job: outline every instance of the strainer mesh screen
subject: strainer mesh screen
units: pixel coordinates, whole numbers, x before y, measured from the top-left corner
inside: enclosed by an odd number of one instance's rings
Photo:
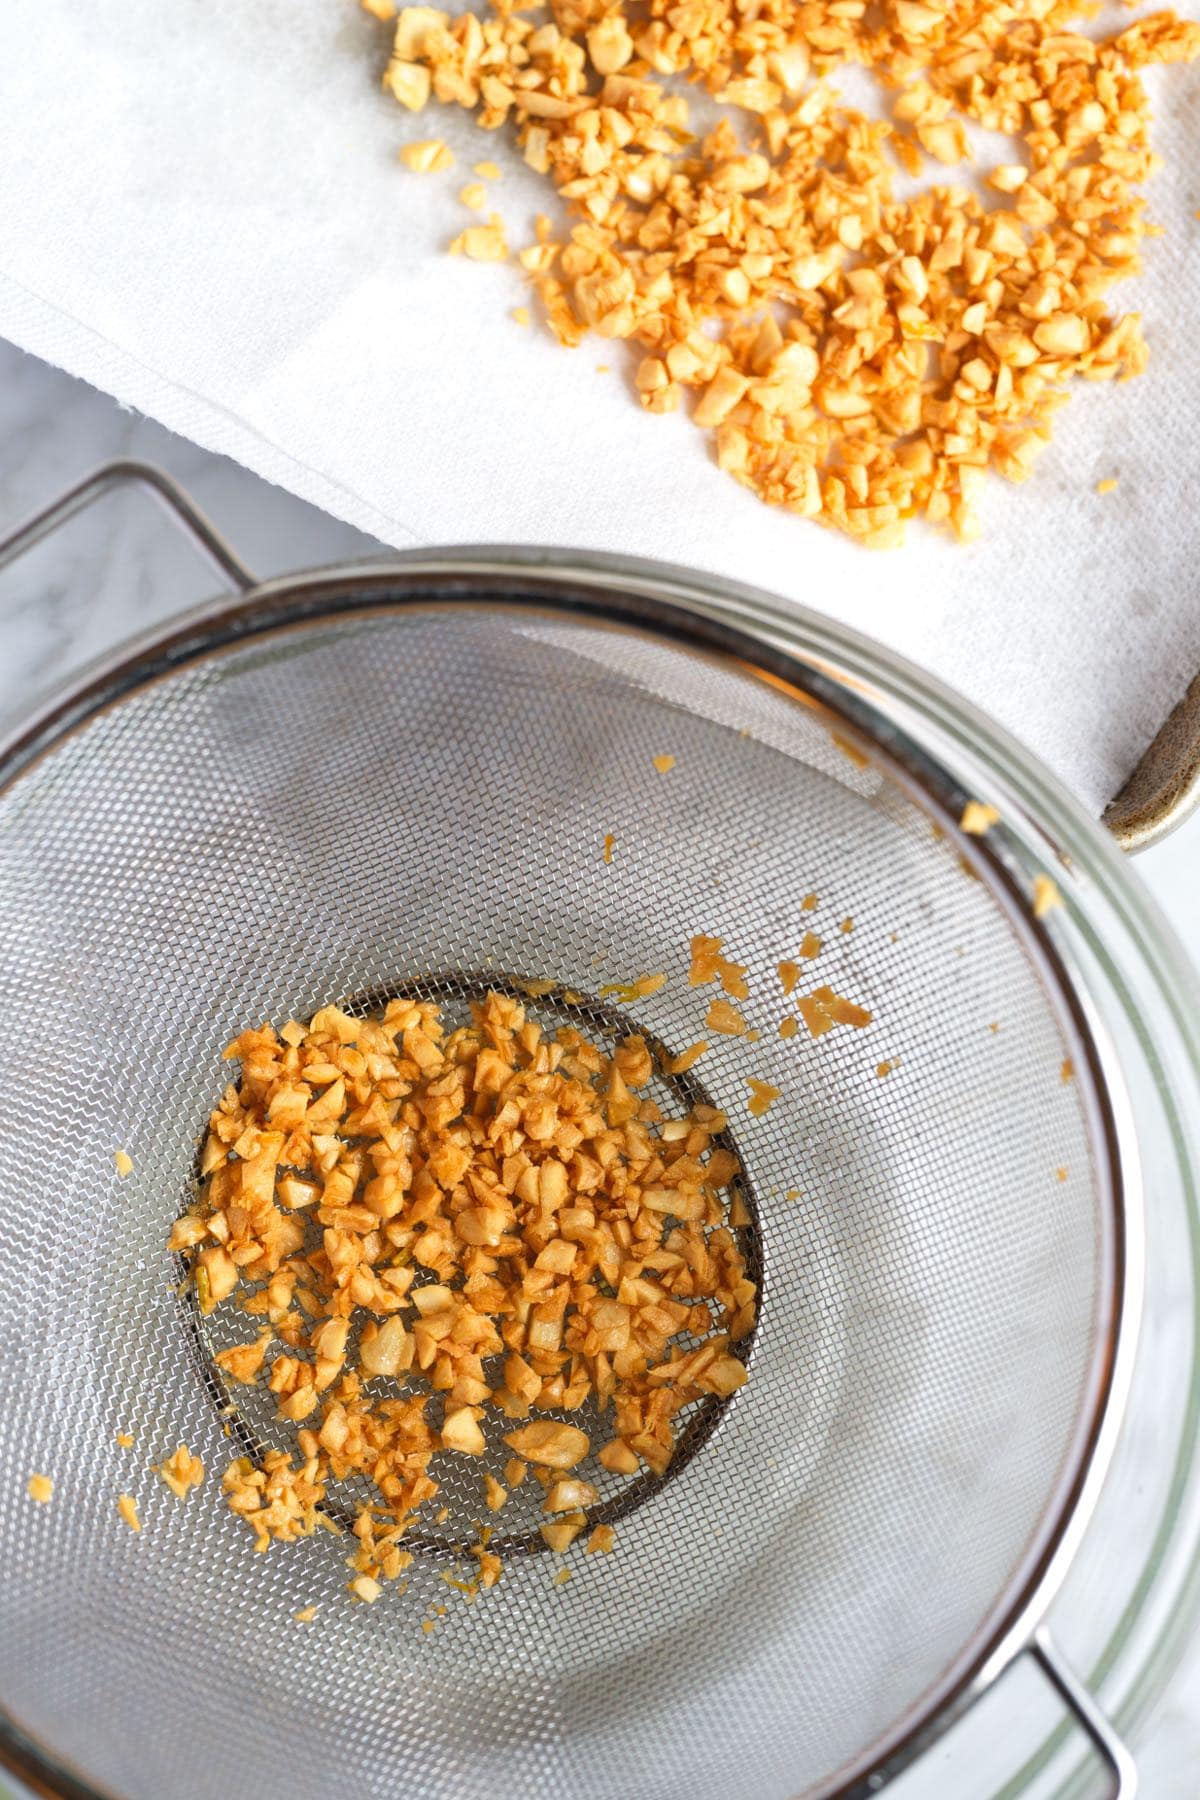
[[[100,1787],[125,1796],[327,1795],[752,1797],[823,1791],[869,1745],[894,1733],[988,1620],[1060,1486],[1090,1393],[1105,1254],[1080,1085],[1059,1077],[1070,1048],[1041,974],[992,894],[892,780],[845,758],[818,717],[741,669],[564,615],[423,609],[310,624],[186,666],[94,718],[0,796],[0,1150],[5,1224],[0,1239],[0,1499],[6,1596],[0,1619],[0,1702],[21,1727]],[[510,1557],[500,1587],[467,1607],[429,1555],[373,1608],[349,1601],[344,1546],[328,1535],[259,1556],[218,1493],[231,1454],[162,1243],[187,1187],[199,1129],[229,1074],[220,1049],[242,1026],[417,979],[491,970],[562,980],[585,992],[646,972],[670,976],[636,1018],[674,1049],[710,1037],[698,1074],[728,1116],[758,1204],[765,1280],[750,1379],[699,1452],[621,1523],[612,1557],[573,1555],[562,1587],[550,1555]],[[810,977],[871,1008],[873,1025],[781,1041],[778,963],[808,929],[824,941]],[[688,939],[710,930],[750,969],[753,1045],[704,1032],[707,991],[687,987]],[[182,1441],[205,1460],[207,1483],[183,1506],[148,1469]],[[764,1118],[746,1112],[751,1074],[784,1090]],[[136,1495],[145,1528],[135,1537],[116,1513],[118,1493]],[[50,1507],[25,1497],[32,1471],[54,1477]],[[112,1164],[118,1146],[135,1162],[124,1182]]]

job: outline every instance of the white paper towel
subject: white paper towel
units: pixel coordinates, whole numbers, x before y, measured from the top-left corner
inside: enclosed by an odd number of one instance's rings
[[[347,0],[5,0],[0,9],[0,335],[395,545],[533,540],[655,555],[750,581],[834,614],[920,660],[1010,725],[1097,808],[1120,783],[1200,662],[1200,67],[1150,72],[1166,169],[1149,187],[1150,209],[1168,236],[1148,245],[1148,277],[1115,297],[1142,310],[1153,357],[1149,375],[1124,387],[1079,385],[1031,485],[988,484],[983,541],[966,549],[919,531],[905,550],[876,554],[761,504],[716,469],[704,438],[684,417],[645,416],[629,393],[626,348],[593,339],[571,354],[509,317],[525,297],[515,266],[479,266],[443,253],[466,217],[455,196],[475,160],[494,158],[506,172],[493,194],[516,243],[547,196],[501,134],[481,134],[457,108],[405,115],[377,87],[386,32]],[[413,176],[396,161],[401,142],[436,133],[452,144],[458,164],[447,176]],[[1118,491],[1097,497],[1094,483],[1112,475]]]

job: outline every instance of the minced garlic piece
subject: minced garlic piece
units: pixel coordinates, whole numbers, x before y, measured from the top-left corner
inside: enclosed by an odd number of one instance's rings
[[[624,1003],[632,1003],[640,999],[648,998],[660,991],[666,984],[668,979],[665,973],[659,973],[640,975],[630,982],[616,982],[604,984],[598,989],[600,997],[614,996]]]
[[[53,1496],[54,1484],[52,1478],[44,1474],[32,1474],[27,1480],[27,1492],[30,1498],[40,1504],[48,1504]]]
[[[503,171],[500,166],[493,161],[482,161],[474,165],[474,173],[483,180],[497,181],[501,179]]]
[[[715,996],[709,1004],[706,1016],[706,1024],[709,1029],[720,1034],[736,1036],[744,1035],[747,1030],[747,1023],[743,1016],[727,1001]]]
[[[461,189],[459,195],[460,202],[471,210],[478,211],[483,209],[487,202],[487,189],[483,183],[478,182],[468,184]]]
[[[449,246],[450,254],[462,254],[471,260],[483,262],[498,262],[507,260],[509,251],[502,220],[498,215],[493,215],[486,225],[469,227],[455,238]]]
[[[136,1533],[142,1530],[136,1501],[133,1496],[124,1493],[118,1496],[117,1505],[120,1516],[130,1530]]]
[[[1041,919],[1052,909],[1062,905],[1061,894],[1054,880],[1044,873],[1036,873],[1033,880],[1033,912],[1035,917]]]
[[[747,1082],[751,1090],[751,1096],[748,1102],[748,1110],[754,1116],[763,1116],[779,1097],[782,1089],[768,1082],[748,1077]]]
[[[603,840],[603,851],[602,849],[603,860],[606,865],[611,865],[615,840],[613,833],[606,833]]]
[[[124,1431],[118,1431],[116,1434],[116,1441],[119,1446],[126,1449],[133,1448],[135,1439],[131,1433]]]
[[[449,147],[438,138],[411,142],[401,148],[400,159],[409,170],[420,173],[444,172],[453,167],[454,159]]]
[[[670,772],[676,765],[676,758],[669,754],[663,754],[652,757],[652,763],[657,772],[664,774]]]
[[[872,1015],[868,1010],[838,995],[826,985],[814,990],[811,995],[800,997],[795,1004],[812,1037],[818,1037],[839,1024],[848,1024],[862,1029],[871,1023]]]
[[[1096,483],[1095,490],[1097,494],[1102,496],[1114,492],[1118,487],[1119,483],[1117,478],[1113,477],[1109,477],[1101,480]]]
[[[115,1167],[119,1177],[124,1178],[132,1172],[134,1165],[132,1159],[124,1149],[117,1149],[113,1154]]]
[[[994,806],[971,799],[965,805],[960,821],[960,827],[964,833],[977,836],[985,835],[999,820],[999,812]]]
[[[156,1469],[166,1484],[180,1500],[186,1499],[191,1489],[200,1485],[204,1478],[204,1464],[200,1458],[193,1455],[184,1445],[180,1445],[165,1462]]]
[[[303,1623],[308,1623],[313,1621],[317,1615],[318,1609],[317,1604],[310,1604],[294,1612],[293,1617],[296,1622]]]
[[[723,938],[709,934],[696,934],[690,942],[689,986],[704,985],[716,980],[726,995],[736,999],[746,999],[749,994],[746,965],[737,964],[722,954]]]

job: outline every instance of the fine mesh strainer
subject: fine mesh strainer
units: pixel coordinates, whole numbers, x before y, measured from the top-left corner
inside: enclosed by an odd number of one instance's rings
[[[0,1510],[5,1546],[0,1681],[7,1758],[56,1794],[138,1797],[226,1795],[679,1797],[868,1794],[907,1762],[1020,1651],[1030,1648],[1094,1739],[1121,1794],[1133,1793],[1130,1761],[1047,1638],[1041,1619],[1083,1525],[1116,1423],[1137,1309],[1138,1216],[1107,1057],[1005,830],[967,839],[956,826],[966,796],[893,720],[675,573],[507,554],[427,557],[273,583],[138,648],[40,712],[0,762],[0,1168],[7,1226],[0,1240]],[[604,1488],[597,1516],[617,1520],[613,1556],[571,1555],[565,1586],[524,1512],[502,1520],[504,1580],[471,1607],[445,1581],[478,1509],[479,1469],[440,1468],[448,1517],[416,1527],[409,1583],[369,1608],[348,1600],[345,1544],[330,1533],[262,1555],[221,1502],[218,1474],[237,1451],[280,1440],[269,1412],[230,1401],[164,1240],[192,1185],[198,1134],[229,1073],[220,1050],[244,1024],[418,991],[459,1010],[490,984],[558,983],[534,1004],[550,1028],[570,1013],[601,1039],[635,1028],[674,1051],[702,1036],[705,993],[687,986],[688,938],[714,931],[749,969],[754,1043],[714,1037],[694,1091],[723,1109],[747,1178],[747,1251],[761,1297],[747,1385],[726,1406],[696,1413],[667,1477]],[[780,1039],[785,1004],[774,968],[809,928],[824,940],[813,977],[871,1009],[870,1028]],[[206,1463],[206,1485],[182,1506],[148,1469],[182,1441]],[[162,478],[146,471],[241,587],[252,582]],[[599,990],[647,971],[669,976],[659,993],[618,1008]],[[767,1115],[748,1113],[749,1075],[782,1089]],[[144,1529],[133,1536],[115,1510],[118,1493],[137,1496]],[[25,1496],[33,1470],[55,1479],[48,1508]],[[114,478],[109,474],[56,509],[61,518]]]

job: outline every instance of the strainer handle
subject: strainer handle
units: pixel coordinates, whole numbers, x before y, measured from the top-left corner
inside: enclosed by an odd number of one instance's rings
[[[1036,1633],[1029,1647],[1031,1655],[1091,1741],[1111,1774],[1110,1800],[1134,1800],[1138,1787],[1137,1769],[1131,1752],[1084,1684],[1062,1655],[1048,1630],[1043,1625]]]
[[[116,459],[101,465],[58,498],[0,539],[0,567],[12,562],[115,488],[134,484],[153,494],[211,563],[240,591],[247,592],[256,587],[256,579],[199,508],[176,482],[161,469],[134,459]]]
[[[1185,821],[1200,805],[1200,675],[1197,676],[1149,745],[1122,788],[1104,810],[1104,821],[1123,849],[1133,853],[1159,841]]]

